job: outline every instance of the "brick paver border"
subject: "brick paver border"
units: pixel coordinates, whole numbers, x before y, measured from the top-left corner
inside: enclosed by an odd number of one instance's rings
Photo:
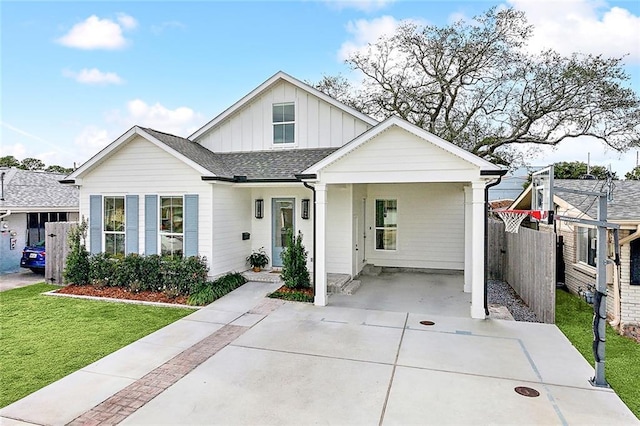
[[[67,426],[101,426],[118,424],[215,354],[252,327],[227,324],[212,334],[187,349],[86,412],[70,422]],[[268,315],[284,304],[282,300],[266,299],[247,312],[253,314]]]

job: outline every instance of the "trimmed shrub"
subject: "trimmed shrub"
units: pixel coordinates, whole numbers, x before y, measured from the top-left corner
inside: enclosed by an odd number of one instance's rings
[[[111,286],[117,286],[116,276],[119,262],[118,258],[116,258],[106,253],[96,253],[98,254],[91,255],[89,259],[89,273],[90,283],[98,287]]]
[[[139,271],[140,291],[162,291],[164,285],[164,281],[162,273],[161,264],[162,261],[160,256],[156,255],[150,255],[142,258]]]
[[[89,266],[89,253],[85,248],[87,225],[87,221],[83,218],[80,224],[71,228],[68,235],[69,239],[70,252],[67,257],[65,268],[63,272],[64,282],[77,285],[84,285],[90,283]]]
[[[307,252],[302,243],[303,236],[300,230],[295,238],[291,233],[287,237],[287,246],[283,251],[282,255],[283,265],[281,276],[285,285],[289,288],[304,288],[310,286],[310,275],[307,266]]]
[[[122,287],[129,287],[132,291],[137,292],[142,290],[141,273],[141,266],[143,262],[143,257],[134,253],[132,253],[125,256],[122,260],[117,263],[117,267],[114,279],[115,283],[114,285]]]

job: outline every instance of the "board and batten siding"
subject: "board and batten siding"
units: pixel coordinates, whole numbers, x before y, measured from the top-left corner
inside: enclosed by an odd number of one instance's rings
[[[83,176],[80,191],[80,215],[89,218],[89,195],[115,196],[138,195],[138,252],[145,253],[145,195],[154,194],[160,196],[179,196],[187,194],[197,194],[199,201],[198,222],[199,243],[198,252],[210,261],[212,257],[212,219],[211,215],[212,195],[211,184],[201,181],[201,174],[184,163],[142,137],[138,136],[121,147],[106,160]]]
[[[259,97],[195,140],[206,148],[215,152],[259,151],[292,147],[299,148],[313,148],[340,147],[365,131],[372,126],[288,82],[281,81],[266,91]],[[295,144],[273,144],[272,104],[290,102],[295,103]]]
[[[431,143],[413,134],[394,126],[388,129],[324,168],[321,172],[322,181],[328,183],[367,183],[371,182],[382,183],[407,182],[467,182],[479,179],[479,171],[478,167]]]
[[[459,270],[464,270],[464,196],[463,185],[459,183],[415,183],[411,184],[368,184],[367,207],[367,262],[379,266]],[[396,199],[398,211],[397,228],[397,251],[375,250],[375,199]]]

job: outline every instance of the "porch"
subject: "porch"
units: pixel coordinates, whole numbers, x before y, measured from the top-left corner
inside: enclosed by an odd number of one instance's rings
[[[379,275],[375,276],[362,275],[357,278],[362,283],[354,295],[336,294],[329,294],[329,302],[330,306],[386,311],[422,313],[432,315],[468,318],[471,304],[471,293],[464,293],[464,276],[462,272],[441,270],[413,272],[386,268]]]

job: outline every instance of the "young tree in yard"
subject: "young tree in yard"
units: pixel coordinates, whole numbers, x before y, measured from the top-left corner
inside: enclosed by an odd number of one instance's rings
[[[640,166],[636,166],[635,168],[625,174],[625,179],[630,180],[640,180]]]
[[[310,275],[307,266],[307,252],[302,243],[302,233],[299,231],[297,236],[293,236],[293,234],[289,234],[287,238],[288,243],[282,254],[283,266],[281,276],[286,286],[290,288],[304,288],[310,286]]]
[[[640,145],[640,98],[633,90],[625,86],[628,75],[622,70],[622,59],[580,54],[563,56],[551,50],[535,54],[525,53],[533,28],[528,24],[524,13],[513,9],[491,9],[470,21],[461,21],[441,27],[406,22],[400,25],[393,35],[381,38],[365,50],[353,53],[346,62],[365,77],[357,90],[341,77],[324,77],[315,87],[379,119],[397,115],[485,159],[502,164],[510,164],[519,154],[513,147],[524,144],[555,145],[565,139],[588,135],[617,150],[623,150]]]

